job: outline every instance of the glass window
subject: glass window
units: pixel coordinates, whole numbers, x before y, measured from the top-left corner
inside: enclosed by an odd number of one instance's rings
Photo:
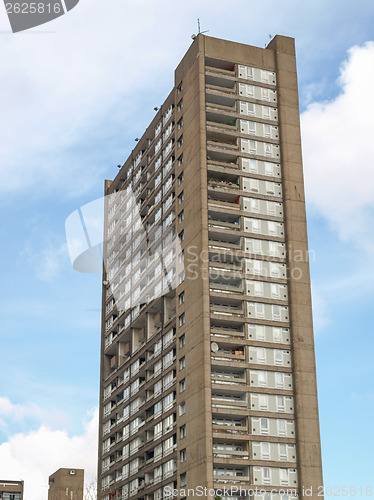
[[[261,458],[264,459],[270,459],[270,444],[266,442],[262,442],[261,445]]]
[[[269,433],[269,420],[266,418],[260,418],[260,433],[263,435],[268,435]]]
[[[284,374],[279,372],[276,372],[275,375],[275,382],[276,388],[280,388],[280,389],[284,388]]]
[[[280,306],[276,305],[272,305],[272,315],[274,320],[280,320],[281,318],[281,310]]]
[[[257,362],[260,363],[265,363],[266,361],[266,352],[264,348],[257,347]]]
[[[265,340],[265,327],[261,325],[257,325],[256,328],[256,336],[257,340]]]
[[[278,435],[281,436],[286,436],[286,421],[282,419],[278,419],[277,421],[277,425]]]
[[[255,307],[256,317],[257,318],[263,318],[264,316],[264,304],[262,303],[256,303]]]
[[[268,396],[266,395],[261,395],[263,394],[259,395],[259,409],[262,410],[267,410],[268,408]]]
[[[260,200],[251,198],[253,199],[250,200],[251,207],[251,211],[257,213],[260,211]]]

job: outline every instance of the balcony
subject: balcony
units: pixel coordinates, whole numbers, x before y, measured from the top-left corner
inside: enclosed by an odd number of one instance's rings
[[[238,142],[237,138],[231,135],[214,132],[207,132],[207,147],[215,149],[221,149],[227,151],[238,151],[239,149]]]
[[[214,73],[218,70],[207,67],[205,79],[206,85],[207,90],[220,91],[232,94],[236,94],[236,88],[235,81],[225,77],[228,76],[234,76],[234,73],[231,71],[223,73],[222,76]]]
[[[243,294],[243,280],[240,278],[225,276],[227,277],[211,275],[210,278],[210,291],[214,293],[218,293]]]
[[[238,443],[220,442],[222,443],[213,442],[213,457],[216,458],[243,458],[241,457],[247,458],[249,457],[248,450],[245,450],[245,443]]]
[[[222,423],[218,424],[219,423],[213,423],[213,436],[215,433],[220,434],[235,435],[235,434],[239,435],[248,436],[248,430],[247,426],[235,425]]]
[[[236,173],[217,171],[208,168],[208,186],[213,189],[219,188],[227,190],[230,189],[238,190],[240,186],[239,185],[239,181],[240,177]]]
[[[209,265],[210,273],[213,275],[217,274],[224,275],[227,273],[240,274],[242,273],[242,268],[241,266],[237,266],[233,264],[229,264],[221,263],[209,260]]]
[[[209,209],[220,209],[223,211],[227,209],[240,210],[240,196],[234,192],[230,192],[231,188],[230,185],[225,185],[227,184],[221,186],[216,183],[214,187],[208,183],[208,197]]]
[[[222,130],[223,129],[233,132],[237,133],[237,119],[234,117],[226,115],[227,114],[220,113],[206,112],[206,121],[208,129],[218,127]]]
[[[242,300],[230,297],[222,297],[211,297],[210,304],[210,309],[219,312],[228,312],[236,314],[242,315],[244,311],[244,304]]]
[[[225,323],[221,318],[215,318],[211,323],[211,335],[219,337],[228,338],[243,338],[245,335],[243,330],[243,326],[241,323],[235,326],[234,325]]]
[[[206,101],[207,111],[215,109],[219,109],[230,112],[236,112],[236,96],[227,96],[221,95],[217,93],[208,91],[206,95]]]
[[[214,350],[212,349],[212,364],[215,360],[218,361],[227,361],[231,360],[234,361],[241,362],[245,361],[245,355],[244,346],[240,345],[238,346],[234,346],[231,344],[226,344],[223,342],[215,342]]]
[[[222,366],[212,366],[211,377],[212,383],[219,384],[228,384],[233,385],[242,384],[246,384],[246,373],[245,369],[235,368],[236,367],[229,368]]]
[[[247,397],[246,392],[242,392],[234,390],[228,390],[224,388],[216,389],[212,390],[212,406],[218,408],[231,408],[236,409],[243,408],[247,408]]]

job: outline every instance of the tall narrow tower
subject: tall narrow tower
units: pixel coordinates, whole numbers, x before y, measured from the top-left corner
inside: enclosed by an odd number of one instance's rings
[[[113,181],[106,181],[106,239],[104,251],[99,463],[99,499],[110,500],[114,498],[152,500],[170,499],[175,488],[180,498],[194,496],[187,489],[208,488],[207,496],[231,500],[282,500],[306,497],[304,491],[312,487],[314,499],[322,479],[314,347],[294,39],[277,35],[265,49],[199,35],[175,70],[175,86]]]

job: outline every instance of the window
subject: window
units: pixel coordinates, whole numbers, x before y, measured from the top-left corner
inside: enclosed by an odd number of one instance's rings
[[[256,179],[249,179],[249,187],[251,192],[258,193],[259,191],[259,181]]]
[[[280,306],[276,305],[272,305],[272,315],[274,320],[280,320],[281,318]]]
[[[180,475],[180,485],[181,487],[186,486],[186,473],[184,473]]]
[[[179,317],[179,326],[183,326],[185,323],[185,313],[182,313]]]
[[[184,291],[180,293],[179,296],[179,305],[182,305],[184,303],[185,299],[185,293]]]
[[[268,83],[269,81],[269,72],[265,70],[261,70],[261,81],[265,83]]]
[[[183,143],[183,135],[181,135],[178,140],[177,143],[178,147],[181,147]]]
[[[258,371],[258,385],[264,387],[266,387],[267,383],[267,372],[263,371]]]
[[[162,434],[162,422],[158,422],[154,427],[154,440],[158,439]]]
[[[255,239],[257,240],[253,240],[253,253],[258,254],[262,254],[262,242],[263,241]]]
[[[257,362],[263,364],[265,364],[266,360],[266,352],[264,348],[259,348],[258,346],[257,351]]]
[[[271,480],[270,475],[270,468],[266,467],[265,467],[263,468],[262,469],[262,478],[263,484],[270,484]]]
[[[251,212],[253,212],[258,213],[260,210],[260,201],[261,200],[252,198],[250,202],[251,206]]]
[[[279,286],[278,284],[272,283],[270,286],[271,290],[271,294],[272,298],[274,298],[279,299],[280,295],[280,291]]]
[[[285,400],[284,396],[276,396],[277,410],[279,412],[284,412],[285,410]]]
[[[270,444],[267,442],[262,442],[261,445],[261,458],[265,460],[269,460],[270,458]]]
[[[181,462],[185,462],[186,460],[186,449],[184,449],[180,451],[180,460]]]
[[[250,159],[249,162],[249,168],[250,172],[254,173],[258,173],[258,164],[257,160],[253,159]]]
[[[264,150],[265,156],[270,157],[272,156],[272,145],[267,143],[265,143],[264,146]]]
[[[269,420],[266,418],[260,418],[260,434],[264,435],[268,435],[269,433]]]
[[[261,88],[261,96],[262,100],[270,101],[270,93],[269,89]]]
[[[266,193],[269,194],[274,195],[275,193],[275,184],[271,182],[266,182]]]
[[[257,148],[257,142],[253,140],[250,140],[249,143],[249,152],[252,154],[256,154]]]
[[[184,392],[186,387],[186,382],[184,378],[183,380],[181,380],[179,384],[179,388],[180,392]]]
[[[182,439],[186,437],[186,425],[184,425],[180,427],[180,438]]]
[[[264,119],[270,119],[270,108],[267,106],[262,106],[262,115]]]
[[[254,295],[257,296],[263,296],[264,291],[263,290],[263,282],[255,282],[254,285]]]
[[[181,185],[182,181],[183,183],[184,177],[184,172],[182,172],[178,177],[178,185]]]
[[[177,126],[177,127],[179,131],[182,127],[183,125],[183,118],[182,118],[178,121]]]
[[[261,275],[262,271],[262,261],[256,260],[254,260],[253,263],[253,274],[256,275]]]
[[[181,154],[178,158],[178,166],[181,166],[183,162],[183,154]]]
[[[185,335],[183,334],[179,339],[179,346],[180,348],[184,347],[185,343]]]
[[[251,220],[252,224],[252,231],[250,232],[256,233],[260,233],[261,228],[260,224],[260,220],[258,219],[253,219]]]
[[[283,363],[283,354],[281,350],[277,349],[275,350],[274,351],[274,361],[276,365],[280,365],[280,367]]]
[[[177,111],[180,112],[183,107],[183,99],[182,99],[178,102],[177,107]]]
[[[287,445],[283,443],[279,443],[279,459],[283,461],[286,461],[287,459]]]
[[[265,162],[265,175],[269,176],[273,176],[274,175],[274,171],[273,164],[269,162]]]
[[[280,485],[288,485],[289,483],[288,473],[288,469],[285,469],[281,468],[280,470],[279,468]]]
[[[179,236],[178,234],[179,240],[180,242],[184,241],[184,230],[182,230],[179,234]]]
[[[277,256],[277,246],[276,242],[270,241],[269,244],[269,254],[273,256]]]
[[[278,436],[286,436],[286,421],[282,419],[278,419],[277,422],[277,426]]]
[[[178,215],[178,222],[181,223],[184,221],[184,210],[182,210]]]
[[[264,304],[262,303],[256,303],[255,306],[256,318],[263,318],[264,316]]]
[[[275,212],[275,202],[267,201],[267,213],[274,216],[276,215]]]
[[[181,253],[180,251],[179,258],[179,263],[183,263],[184,261],[184,251],[182,251]]]
[[[284,387],[284,373],[278,372],[276,372],[275,375],[275,382],[276,388],[283,389]]]
[[[179,285],[184,282],[185,276],[185,274],[184,269],[179,275],[179,281],[178,283]]]
[[[281,330],[278,328],[273,328],[273,338],[275,343],[281,343],[282,341]]]
[[[255,105],[252,103],[247,103],[247,114],[250,115],[254,115],[255,113]]]
[[[183,356],[179,361],[179,370],[183,370],[185,367],[185,357]]]
[[[174,398],[173,397],[173,393],[171,393],[164,397],[163,402],[163,411],[165,411],[165,412],[170,409],[173,405]]]
[[[261,325],[257,325],[256,328],[256,339],[259,340],[265,340],[265,327]]]
[[[268,231],[269,235],[276,235],[276,223],[273,221],[268,221]]]
[[[267,410],[268,408],[268,396],[266,395],[261,394],[260,396],[259,394],[259,409],[262,410]]]
[[[184,413],[185,415],[186,409],[186,403],[184,402],[180,404],[179,405],[179,416],[183,415]]]
[[[178,204],[181,204],[184,200],[184,191],[182,191],[178,196]]]
[[[177,94],[180,94],[182,92],[183,88],[182,82],[181,81],[177,87]]]

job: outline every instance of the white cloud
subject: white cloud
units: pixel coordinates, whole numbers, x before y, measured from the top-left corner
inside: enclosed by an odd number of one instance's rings
[[[374,239],[372,231],[372,219],[374,211],[374,171],[372,163],[373,149],[373,130],[374,102],[371,96],[374,78],[374,42],[367,42],[363,47],[355,46],[348,51],[348,59],[342,64],[339,82],[341,89],[340,95],[330,102],[318,102],[311,104],[301,116],[303,143],[303,150],[307,197],[313,208],[326,218],[342,240],[354,242],[358,246],[369,250],[374,248]]]
[[[54,430],[44,425],[40,426],[38,430],[25,433],[18,433],[9,437],[7,441],[0,445],[0,460],[2,477],[9,479],[25,481],[25,499],[30,500],[46,500],[48,493],[48,477],[59,468],[85,468],[85,481],[88,485],[93,482],[97,475],[98,410],[94,410],[90,416],[81,435],[69,436],[65,430]],[[13,412],[15,407],[10,401],[0,401],[0,408],[7,412]]]
[[[22,419],[26,417],[33,416],[40,418],[43,414],[43,412],[37,405],[33,404],[24,405],[16,404],[12,403],[7,397],[0,397],[0,416],[14,419],[18,420]]]
[[[0,193],[29,192],[29,196],[44,196],[56,191],[66,196],[84,195],[94,187],[103,185],[104,172],[108,167],[108,157],[113,158],[113,167],[125,159],[131,150],[118,135],[118,130],[136,136],[153,116],[153,106],[158,105],[158,99],[165,99],[172,86],[172,76],[176,64],[192,40],[183,35],[183,23],[187,26],[199,2],[194,0],[184,7],[185,15],[175,24],[175,6],[172,0],[160,2],[142,1],[130,4],[126,2],[90,0],[82,2],[68,14],[31,32],[14,35],[1,35],[5,45],[0,70],[0,106],[2,115],[8,117],[0,124],[0,148],[2,155],[0,170]],[[10,29],[4,11],[4,15],[0,20],[0,29]],[[202,14],[210,7],[199,6]],[[148,99],[152,99],[152,106],[144,106]],[[147,118],[139,117],[139,109]],[[52,32],[38,35],[43,30]]]
[[[34,227],[32,235],[25,244],[23,249],[20,253],[20,258],[25,258],[34,269],[36,277],[42,281],[51,282],[58,278],[64,267],[69,265],[69,256],[66,242],[61,242],[61,238],[50,231],[48,232],[43,232],[43,228]]]

